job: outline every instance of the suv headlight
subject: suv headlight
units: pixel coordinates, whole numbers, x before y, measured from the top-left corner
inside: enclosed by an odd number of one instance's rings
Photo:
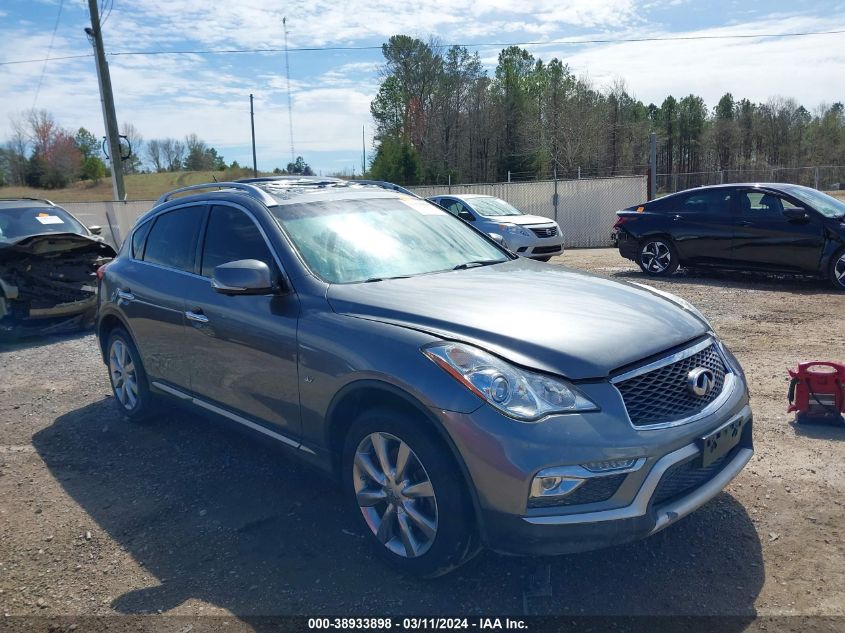
[[[501,359],[472,346],[459,343],[447,342],[429,345],[421,349],[425,355],[475,394],[509,417],[525,422],[534,422],[549,414],[599,410],[597,406],[573,385],[562,379],[524,370],[508,363]]]
[[[511,224],[500,224],[498,228],[506,234],[514,235],[518,235],[524,237],[531,237],[531,234],[525,229],[515,224]]]

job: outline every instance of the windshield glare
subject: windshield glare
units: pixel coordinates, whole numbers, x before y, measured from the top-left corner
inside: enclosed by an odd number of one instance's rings
[[[73,233],[81,235],[88,235],[87,230],[74,218],[61,208],[55,207],[44,207],[40,208],[26,208],[0,209],[0,240],[15,240],[29,236],[50,233]]]
[[[402,197],[301,203],[270,208],[274,215],[311,271],[325,281],[332,283],[350,283],[416,275],[449,270],[469,262],[503,262],[509,259],[502,251],[462,222],[433,204],[408,197]]]
[[[825,216],[832,218],[845,216],[845,203],[829,195],[817,190],[803,187],[785,187],[784,189],[789,193]]]
[[[492,197],[480,197],[467,200],[472,208],[484,217],[489,217],[510,216],[523,215],[522,212],[503,200]]]

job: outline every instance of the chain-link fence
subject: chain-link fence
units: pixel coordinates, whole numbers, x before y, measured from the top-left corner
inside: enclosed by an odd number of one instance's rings
[[[811,167],[783,168],[771,168],[666,174],[657,174],[657,194],[671,193],[701,186],[732,183],[766,182],[799,184],[824,191],[845,190],[845,166],[815,166]]]
[[[144,201],[114,202],[77,202],[57,203],[75,215],[86,226],[98,225],[103,227],[102,235],[108,243],[118,249],[123,240],[139,217],[154,206],[155,201]]]
[[[566,247],[600,247],[611,246],[610,235],[616,211],[645,201],[647,184],[644,176],[623,177],[571,180],[552,180],[525,182],[513,182],[412,187],[413,191],[419,196],[474,194],[491,195],[505,200],[524,213],[554,219],[560,224]]]

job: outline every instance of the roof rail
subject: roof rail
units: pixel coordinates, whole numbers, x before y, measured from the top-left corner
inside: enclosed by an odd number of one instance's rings
[[[57,206],[53,202],[47,199],[31,197],[27,196],[20,196],[16,197],[0,198],[0,201],[5,201],[28,200],[42,202],[49,204],[51,206]]]
[[[166,193],[157,200],[156,206],[168,201],[175,195],[183,192],[207,189],[233,189],[241,191],[249,196],[258,200],[268,206],[274,206],[279,203],[270,195],[260,188],[246,183],[232,182],[216,182],[212,183],[199,184],[183,187]]]

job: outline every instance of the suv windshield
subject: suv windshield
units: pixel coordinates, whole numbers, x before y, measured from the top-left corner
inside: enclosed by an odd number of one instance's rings
[[[787,192],[825,216],[830,218],[845,217],[845,203],[829,195],[814,189],[796,186],[786,186],[782,188]]]
[[[351,283],[417,275],[450,270],[470,264],[487,264],[508,261],[509,256],[474,230],[433,204],[417,199],[405,197],[320,201],[274,207],[270,209],[311,271],[325,281],[332,283]]]
[[[522,212],[503,200],[491,197],[470,198],[469,203],[474,210],[484,217],[489,217],[510,216],[523,215]]]
[[[88,232],[84,226],[62,208],[52,207],[18,208],[0,208],[0,240],[15,240],[29,236],[50,233],[73,233],[87,236]]]

